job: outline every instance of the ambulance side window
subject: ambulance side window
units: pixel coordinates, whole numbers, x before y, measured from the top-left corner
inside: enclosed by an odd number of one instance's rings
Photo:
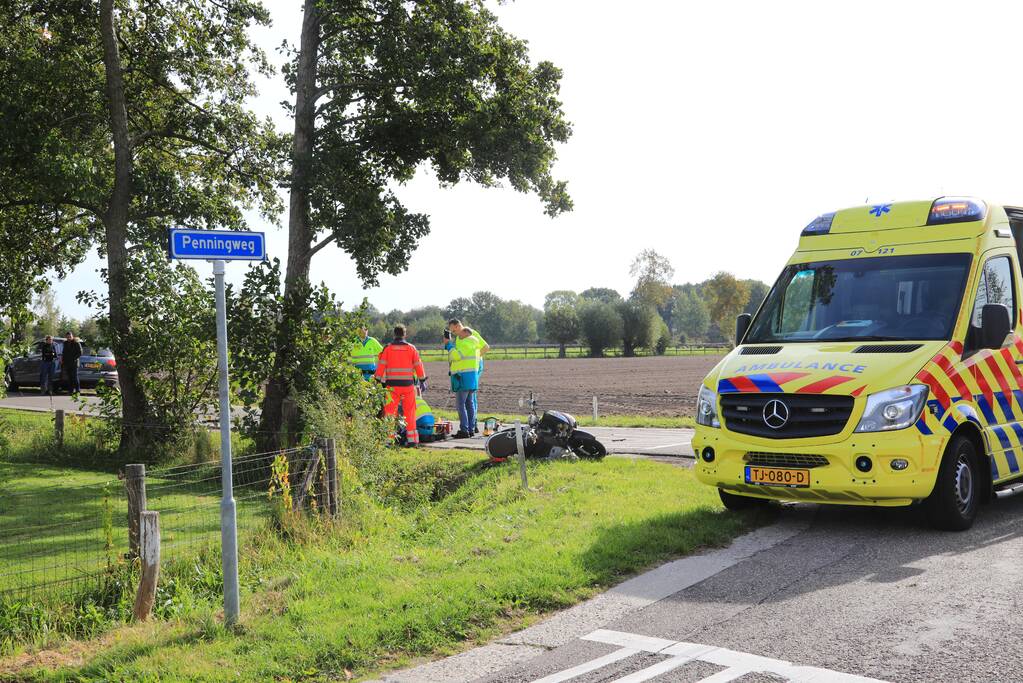
[[[980,336],[981,318],[984,305],[989,304],[1002,304],[1008,309],[1010,320],[1016,321],[1016,310],[1013,273],[1010,259],[1006,255],[990,258],[984,265],[977,291],[977,296],[973,310],[965,345],[967,352],[979,350],[980,346]]]

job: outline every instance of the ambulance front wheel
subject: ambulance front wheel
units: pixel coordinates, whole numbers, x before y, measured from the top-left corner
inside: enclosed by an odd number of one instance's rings
[[[736,495],[719,488],[719,495],[722,503],[726,509],[733,511],[747,510],[759,506],[765,505],[767,501],[757,498]]]
[[[958,435],[948,444],[940,466],[934,490],[924,503],[925,513],[929,522],[933,527],[944,530],[957,531],[966,530],[972,526],[977,513],[983,479],[980,475],[979,464],[980,459],[974,442],[962,435]]]

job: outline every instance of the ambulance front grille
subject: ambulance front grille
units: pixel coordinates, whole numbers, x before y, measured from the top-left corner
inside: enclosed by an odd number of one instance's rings
[[[727,393],[721,395],[722,418],[726,428],[733,432],[766,438],[777,439],[807,438],[834,435],[843,431],[852,413],[854,398],[849,396],[818,394],[741,393]],[[787,412],[787,419],[779,427],[777,419],[773,420],[775,426],[769,425],[765,419],[765,409],[768,403],[775,400],[780,401],[785,407],[768,413]]]
[[[827,466],[829,463],[826,457],[820,455],[806,454],[794,454],[759,452],[748,452],[744,458],[746,463],[752,466],[788,468],[813,468]]]

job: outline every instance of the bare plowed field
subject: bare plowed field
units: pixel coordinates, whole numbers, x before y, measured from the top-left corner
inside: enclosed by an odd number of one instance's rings
[[[721,356],[682,357],[524,360],[492,361],[486,364],[479,395],[480,413],[520,413],[519,400],[535,392],[542,407],[559,409],[580,414],[589,414],[593,396],[597,396],[600,414],[605,415],[690,416],[694,414],[696,393],[703,378]],[[438,362],[426,363],[432,387],[427,399],[437,408],[453,407],[452,395],[448,391],[447,364]]]

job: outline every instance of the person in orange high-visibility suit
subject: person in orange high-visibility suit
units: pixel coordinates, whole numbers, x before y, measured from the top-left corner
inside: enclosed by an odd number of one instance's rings
[[[416,398],[415,383],[417,379],[422,390],[426,391],[427,379],[423,363],[415,346],[405,341],[406,331],[404,325],[397,325],[394,329],[394,340],[383,348],[379,355],[375,377],[387,387],[389,400],[384,409],[384,414],[390,418],[396,415],[400,403],[403,407],[409,446],[417,446],[419,442],[416,426]]]

